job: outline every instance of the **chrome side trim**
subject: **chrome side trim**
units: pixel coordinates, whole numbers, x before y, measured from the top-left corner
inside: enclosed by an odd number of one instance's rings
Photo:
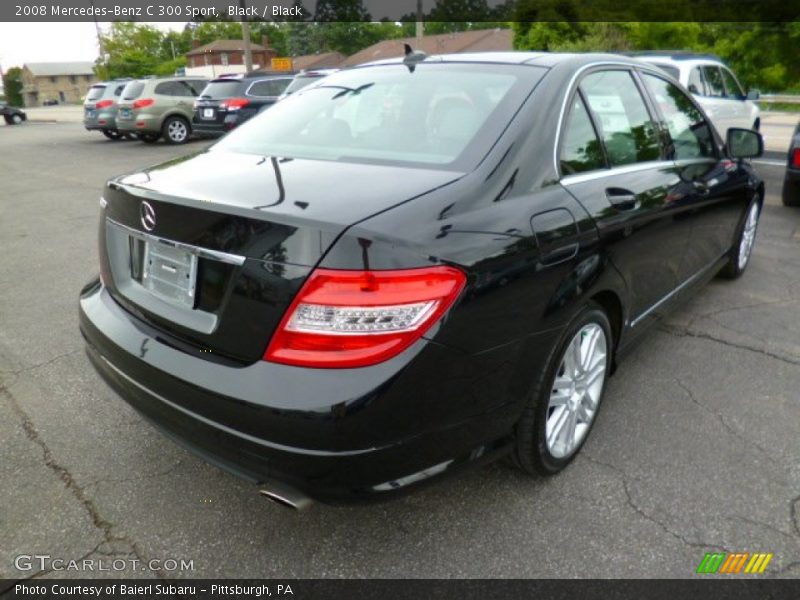
[[[113,220],[114,219],[107,218],[108,223],[124,231],[131,236],[147,241],[159,242],[194,254],[200,257],[238,266],[244,264],[246,257],[200,247],[148,234],[124,225]]]
[[[672,161],[649,161],[651,162],[639,163],[582,173],[575,174],[564,176],[560,181],[562,185],[567,186],[574,184],[582,183],[611,176],[619,175],[660,168],[673,168],[676,164]]]
[[[663,71],[652,65],[644,63],[640,61],[634,62],[612,61],[599,61],[584,65],[575,72],[571,78],[566,88],[566,92],[562,101],[562,105],[559,113],[553,155],[553,165],[556,173],[561,177],[559,166],[558,154],[567,104],[572,95],[573,89],[577,80],[586,70],[600,66],[624,67],[632,70],[637,69],[663,75]]]
[[[630,322],[630,327],[633,328],[646,317],[685,288],[707,274],[711,269],[715,267],[720,260],[728,254],[727,250],[713,261],[701,269],[667,294]]]

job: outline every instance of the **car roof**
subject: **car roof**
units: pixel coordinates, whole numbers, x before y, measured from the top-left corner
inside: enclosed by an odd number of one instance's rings
[[[484,52],[431,55],[426,58],[424,62],[455,63],[472,63],[532,65],[546,67],[552,67],[564,63],[572,63],[577,67],[598,62],[611,62],[627,64],[634,66],[642,64],[633,59],[619,54],[597,53],[561,53],[521,51],[517,52]],[[403,63],[403,56],[360,64],[357,67]]]

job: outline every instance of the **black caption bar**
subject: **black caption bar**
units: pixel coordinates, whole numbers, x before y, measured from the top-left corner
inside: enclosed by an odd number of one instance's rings
[[[742,598],[770,598],[774,600],[795,600],[800,592],[800,580],[748,579],[734,580],[702,576],[691,580],[343,580],[144,580],[29,580],[18,582],[0,579],[0,596],[4,599],[41,599],[82,600],[87,598],[153,600],[168,598],[189,598],[201,600],[256,599],[262,598],[302,600],[334,600],[439,599],[478,600],[522,598],[602,600],[636,598],[664,600],[701,598],[705,600],[738,600]]]
[[[319,21],[412,21],[417,19],[417,0],[38,0],[1,0],[0,5],[0,21],[173,21],[180,22],[196,20]],[[622,2],[614,0],[422,0],[423,20],[430,22],[533,22],[537,21],[594,22],[600,21],[613,22],[781,22],[800,20],[800,3],[785,0],[629,0]]]

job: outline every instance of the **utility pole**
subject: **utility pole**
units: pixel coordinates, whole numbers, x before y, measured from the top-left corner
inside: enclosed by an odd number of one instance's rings
[[[422,4],[422,0],[417,0],[416,15],[416,30],[415,28],[416,39],[418,42],[422,40],[424,33],[423,10]]]
[[[245,0],[240,0],[240,6],[244,15],[243,20],[241,23],[243,43],[244,43],[244,56],[246,72],[250,72],[253,68],[252,57],[250,28],[248,18],[246,15]]]

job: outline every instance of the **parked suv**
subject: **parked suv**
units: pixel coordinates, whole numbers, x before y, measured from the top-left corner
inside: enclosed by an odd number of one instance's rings
[[[182,144],[188,140],[192,132],[192,113],[194,100],[205,86],[208,80],[201,77],[170,77],[139,80],[129,82],[123,90],[117,117],[117,126],[119,131],[133,133],[144,142],[153,143],[163,136],[169,144]]]
[[[760,124],[760,110],[754,101],[760,96],[758,90],[745,91],[732,71],[716,56],[685,53],[647,53],[637,54],[636,58],[657,66],[675,78],[691,92],[724,138],[729,128],[741,128],[759,130]]]
[[[311,71],[303,71],[297,74],[278,99],[281,100],[301,89],[314,83],[320,79],[338,71],[340,69],[319,69]]]
[[[103,82],[98,82],[90,87],[84,102],[84,126],[88,131],[99,130],[109,139],[116,140],[121,139],[124,135],[117,129],[116,118],[118,108],[117,104],[124,88],[131,79],[126,78]],[[132,137],[131,133],[126,137]]]
[[[222,135],[254,116],[259,112],[275,103],[280,95],[293,79],[290,73],[282,75],[252,75],[236,77],[224,77],[212,80],[207,84],[194,104],[194,115],[192,126],[196,133],[207,135]]]

